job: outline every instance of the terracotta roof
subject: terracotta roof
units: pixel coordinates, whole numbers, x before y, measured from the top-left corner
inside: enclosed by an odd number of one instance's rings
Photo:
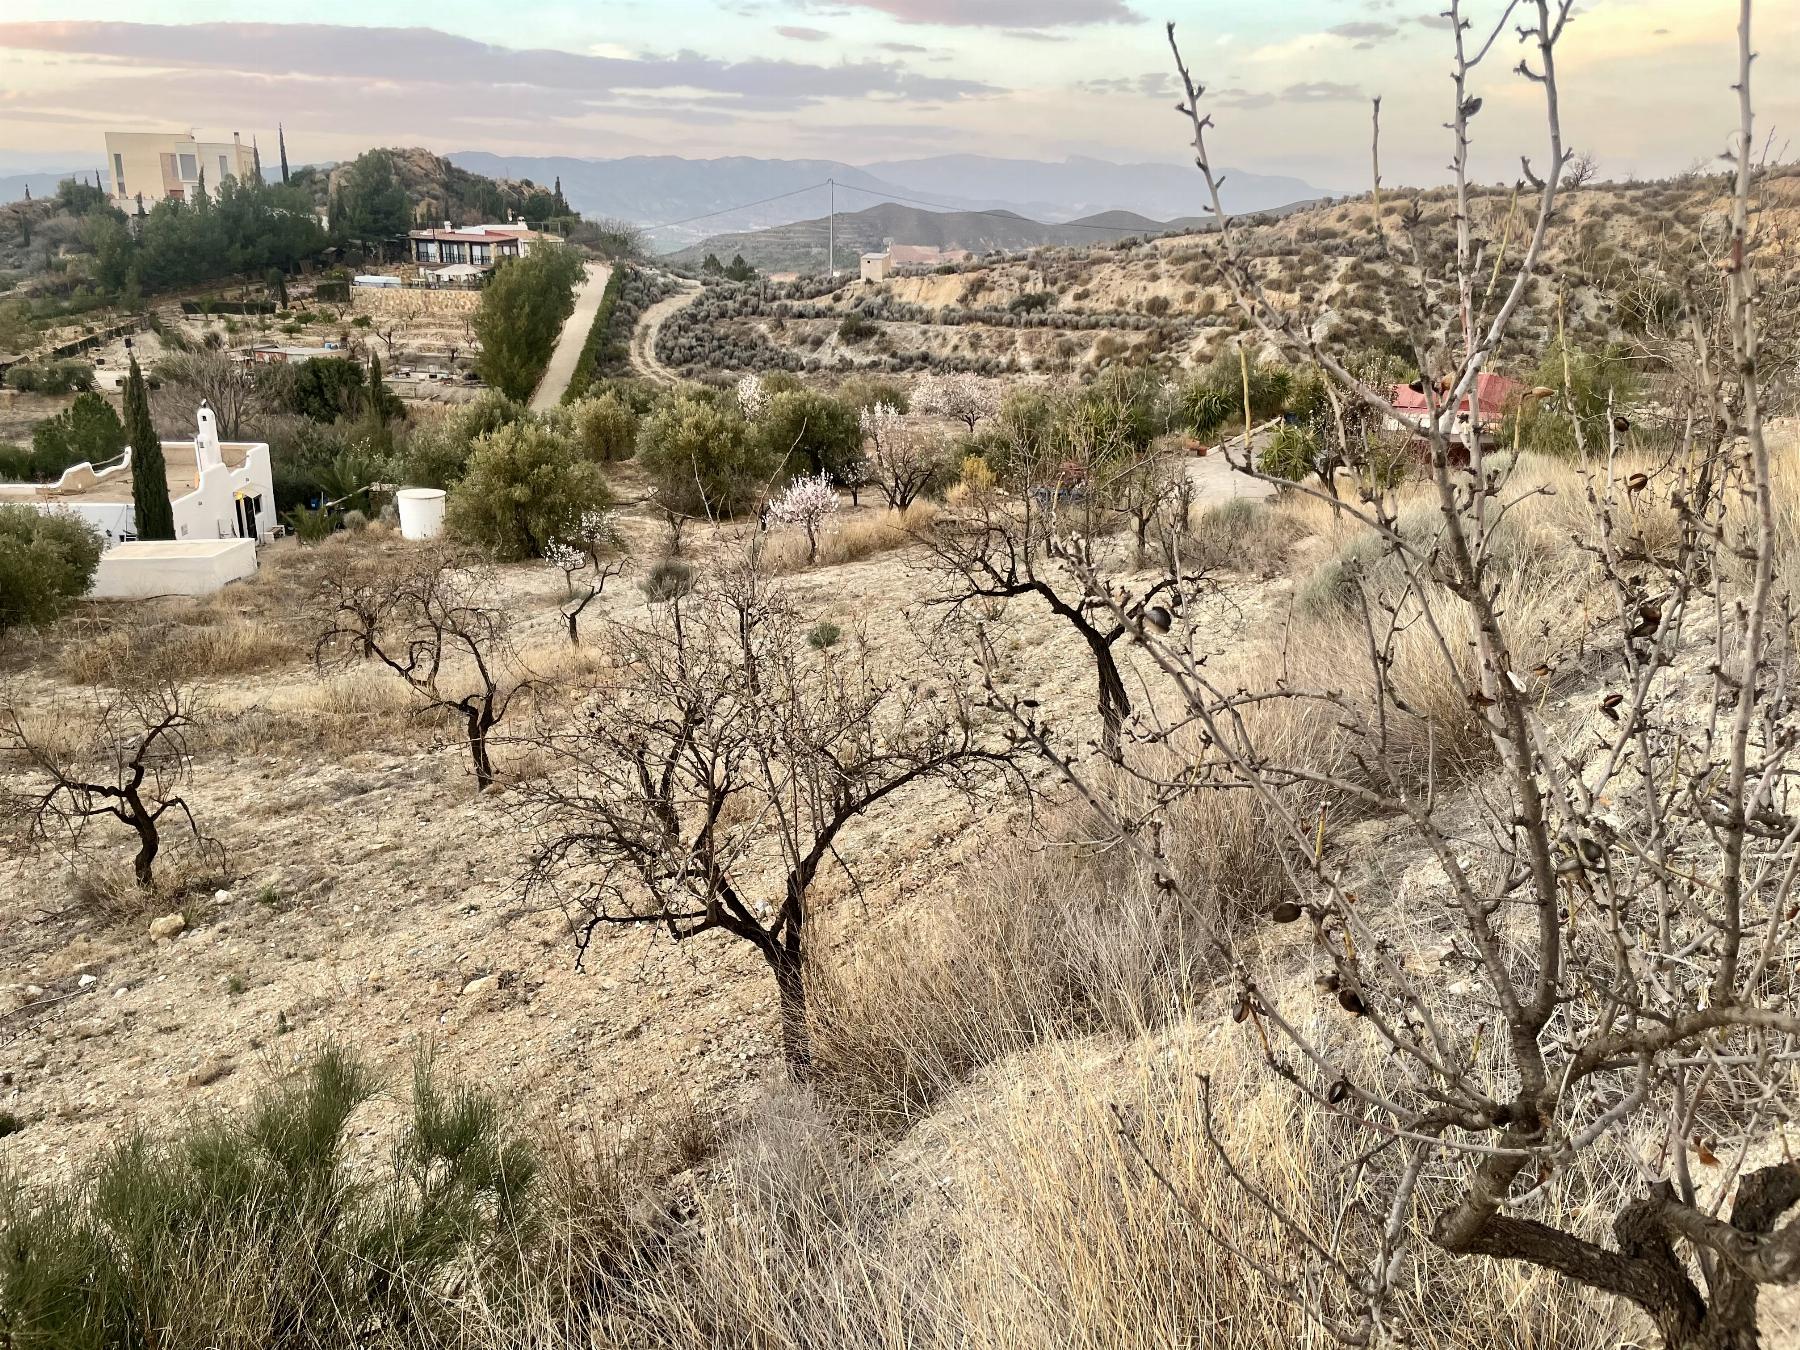
[[[1520,382],[1498,374],[1483,372],[1477,376],[1475,391],[1478,399],[1479,415],[1484,423],[1498,422],[1516,402],[1524,387]],[[1426,395],[1411,385],[1402,384],[1393,386],[1390,397],[1395,409],[1401,413],[1423,415],[1429,410]],[[1459,415],[1469,412],[1469,397],[1465,395],[1458,408]]]

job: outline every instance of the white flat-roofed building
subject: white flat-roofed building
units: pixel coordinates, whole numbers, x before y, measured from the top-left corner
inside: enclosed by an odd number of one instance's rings
[[[191,441],[161,441],[177,541],[209,541],[243,539],[262,544],[273,537],[275,528],[273,483],[269,447],[262,442],[220,442],[212,409],[203,403],[197,414],[197,436]],[[137,539],[130,447],[116,460],[98,466],[82,463],[69,468],[53,483],[0,483],[0,503],[32,505],[43,511],[60,511],[78,516],[97,529],[108,547]]]
[[[228,141],[213,142],[197,140],[192,132],[105,132],[105,144],[112,200],[120,209],[131,210],[140,194],[147,206],[166,199],[191,201],[203,177],[211,194],[228,178],[255,179],[254,147],[243,144],[238,132]]]

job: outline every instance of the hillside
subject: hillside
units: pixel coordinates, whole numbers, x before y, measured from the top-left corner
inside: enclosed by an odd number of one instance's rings
[[[528,180],[498,180],[456,165],[451,160],[417,147],[373,150],[356,159],[322,167],[307,166],[292,172],[292,181],[310,190],[318,207],[323,210],[368,154],[384,154],[393,165],[395,178],[404,192],[414,220],[462,225],[505,219],[508,207],[516,208],[522,196],[542,190]]]
[[[838,269],[851,268],[860,252],[879,252],[889,242],[968,250],[973,253],[1009,252],[1055,245],[1085,247],[1131,236],[1203,229],[1207,224],[1194,216],[1168,222],[1154,221],[1127,211],[1112,211],[1063,223],[1042,222],[1009,210],[939,211],[886,202],[863,210],[838,213],[835,222]],[[761,271],[822,272],[826,267],[827,245],[833,222],[828,216],[753,231],[716,234],[669,256],[672,265],[695,267],[710,253],[724,260],[739,254]]]
[[[717,286],[662,328],[659,353],[666,364],[693,374],[761,367],[812,370],[948,368],[985,373],[1090,371],[1118,362],[1175,368],[1203,364],[1244,327],[1212,261],[1213,241],[1198,232],[1146,239],[1148,221],[1118,212],[1089,219],[1094,225],[1126,227],[1127,242],[990,243],[1028,239],[1039,229],[1002,217],[882,210],[839,218],[839,273],[852,268],[856,249],[895,241],[929,243],[957,237],[1017,251],[872,285],[807,276],[792,285]],[[1680,279],[1659,270],[1717,236],[1724,223],[1724,182],[1718,178],[1694,177],[1660,182],[1592,184],[1567,196],[1550,229],[1543,267],[1526,290],[1521,332],[1539,333],[1551,324],[1559,291],[1569,332],[1583,342],[1625,337]],[[1374,235],[1370,200],[1360,197],[1264,213],[1241,223],[1239,245],[1273,296],[1321,312],[1332,338],[1349,350],[1402,346],[1397,265]],[[708,243],[719,256],[786,260],[792,270],[819,268],[824,255],[820,221]],[[1400,238],[1402,217],[1415,205],[1428,232],[1446,228],[1453,206],[1445,189],[1384,193],[1387,238]],[[1769,177],[1765,189],[1769,228],[1790,234],[1800,222],[1800,173]],[[1490,241],[1506,235],[1510,194],[1477,192],[1473,207],[1479,233]],[[853,311],[875,327],[848,341],[838,326]]]

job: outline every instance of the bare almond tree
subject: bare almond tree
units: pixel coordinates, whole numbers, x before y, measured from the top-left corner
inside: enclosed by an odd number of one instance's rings
[[[1451,0],[1454,236],[1449,274],[1432,277],[1426,223],[1412,204],[1391,224],[1382,201],[1377,140],[1373,227],[1380,247],[1417,277],[1404,306],[1428,411],[1409,417],[1325,342],[1315,316],[1264,291],[1218,198],[1201,88],[1175,51],[1197,163],[1212,199],[1220,273],[1264,339],[1327,372],[1343,397],[1406,431],[1422,445],[1430,522],[1401,521],[1398,497],[1352,437],[1344,448],[1361,488],[1334,508],[1377,540],[1383,566],[1352,575],[1353,638],[1332,671],[1250,684],[1226,672],[1203,634],[1179,623],[1167,637],[1126,622],[1132,601],[1081,549],[1051,545],[1171,681],[1173,708],[1153,751],[1183,757],[1163,791],[1253,791],[1263,803],[1294,893],[1270,918],[1309,925],[1325,1003],[1260,980],[1237,951],[1238,1013],[1270,1069],[1341,1125],[1350,1180],[1328,1213],[1297,1212],[1233,1156],[1207,1090],[1200,1105],[1221,1166],[1268,1219],[1267,1230],[1213,1233],[1338,1339],[1357,1346],[1403,1342],[1415,1213],[1438,1250],[1539,1266],[1640,1307],[1672,1350],[1748,1350],[1758,1344],[1758,1288],[1800,1280],[1800,1169],[1782,1142],[1796,1096],[1800,818],[1790,806],[1797,743],[1792,616],[1776,575],[1781,553],[1758,314],[1749,0],[1741,0],[1735,186],[1722,251],[1723,296],[1704,369],[1688,373],[1717,419],[1686,419],[1673,454],[1632,459],[1618,437],[1582,449],[1586,522],[1568,545],[1582,563],[1567,602],[1589,619],[1563,640],[1519,617],[1522,578],[1507,533],[1544,500],[1483,425],[1477,388],[1534,281],[1570,157],[1561,139],[1556,56],[1571,0],[1515,0],[1479,35]],[[1523,248],[1497,266],[1480,237],[1467,167],[1477,70],[1511,31],[1527,49],[1517,69],[1543,99],[1548,157],[1524,170],[1536,203]],[[1393,820],[1432,869],[1431,883],[1400,912],[1364,859],[1333,847],[1326,823],[1347,815]],[[1180,888],[1156,835],[1114,807],[1104,782],[1062,754],[1074,782]],[[1565,665],[1599,683],[1585,716],[1561,726],[1545,708]],[[1404,646],[1449,694],[1426,705],[1401,670]],[[1438,748],[1445,737],[1464,737],[1469,753],[1454,773]],[[1270,732],[1277,712],[1317,731],[1301,739]],[[1662,535],[1644,524],[1659,511],[1676,524]],[[1155,1149],[1126,1134],[1152,1168]]]
[[[449,552],[425,548],[386,568],[345,569],[323,580],[317,602],[321,617],[315,648],[315,662],[323,669],[358,660],[377,660],[406,682],[425,708],[444,711],[460,721],[479,791],[488,788],[496,778],[490,752],[490,737],[517,695],[535,682],[520,664],[510,640],[510,614],[478,574]]]
[[[1134,458],[1116,459],[1111,451],[1062,425],[1048,434],[1033,426],[1011,435],[1013,495],[985,494],[960,511],[945,515],[919,535],[938,577],[934,602],[954,616],[976,607],[1025,598],[1042,603],[1081,639],[1094,666],[1103,754],[1117,759],[1122,731],[1134,708],[1116,648],[1143,624],[1166,629],[1183,604],[1211,585],[1204,573],[1178,564],[1126,604],[1092,593],[1087,572],[1097,535],[1110,517],[1120,483],[1133,480],[1142,462]],[[1164,502],[1166,479],[1147,477],[1142,481],[1156,484],[1156,505],[1146,514],[1145,528]]]
[[[531,887],[572,907],[580,917],[584,947],[602,925],[654,925],[678,943],[713,933],[748,943],[768,965],[778,991],[784,1055],[794,1073],[804,1076],[810,1064],[807,985],[813,883],[828,864],[851,868],[851,827],[876,805],[932,782],[972,796],[1019,752],[1005,737],[984,734],[974,711],[943,682],[906,678],[865,648],[821,653],[808,648],[797,615],[782,589],[761,582],[728,595],[710,584],[654,609],[648,624],[612,626],[607,681],[593,689],[578,726],[533,737],[555,768],[520,789],[519,799],[539,839]]]
[[[131,827],[139,843],[132,867],[139,887],[152,887],[155,862],[161,849],[164,818],[173,813],[199,838],[192,813],[180,790],[192,770],[187,738],[206,716],[206,703],[193,688],[175,682],[128,682],[122,687],[93,688],[76,704],[33,712],[11,691],[0,698],[0,763],[7,763],[6,786],[0,790],[0,818],[18,825],[28,839],[65,838],[74,849],[94,821],[111,817]]]

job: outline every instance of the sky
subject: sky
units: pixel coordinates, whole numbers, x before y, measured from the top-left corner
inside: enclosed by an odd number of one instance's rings
[[[0,7],[0,172],[99,166],[104,130],[196,129],[204,138],[254,137],[268,153],[283,122],[293,163],[345,159],[374,144],[522,154],[817,157],[860,163],[965,151],[1015,158],[1182,162],[1186,144],[1163,22],[1173,18],[1193,74],[1206,84],[1214,161],[1256,172],[1292,174],[1326,190],[1357,191],[1368,183],[1369,97],[1383,96],[1383,181],[1393,186],[1446,180],[1450,36],[1437,0],[1073,0],[435,0],[309,0],[284,8],[236,0],[7,0]],[[1605,177],[1667,175],[1719,154],[1735,128],[1735,0],[1582,0],[1560,51],[1566,141],[1595,155]],[[1543,158],[1542,91],[1511,71],[1522,52],[1509,29],[1476,77],[1485,108],[1474,124],[1474,170],[1481,179],[1512,180],[1522,154]],[[1758,125],[1779,158],[1800,122],[1800,0],[1759,0]],[[1493,26],[1506,0],[1465,0],[1475,30]],[[304,23],[266,23],[269,13],[304,15]]]

